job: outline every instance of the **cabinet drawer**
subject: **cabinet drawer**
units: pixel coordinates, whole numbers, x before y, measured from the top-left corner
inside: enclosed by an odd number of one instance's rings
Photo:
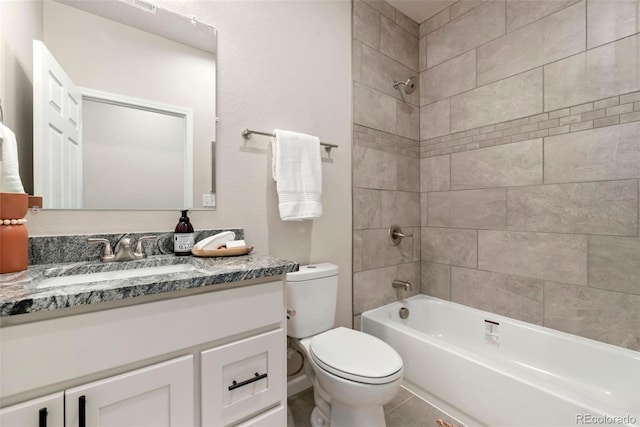
[[[202,406],[202,420],[203,426],[217,427],[230,424],[242,418],[261,411],[270,406],[281,401],[284,394],[284,329],[277,330],[202,352],[201,356]]]
[[[283,427],[287,425],[285,416],[286,414],[284,406],[281,405],[263,413],[244,422],[236,425],[238,427]]]

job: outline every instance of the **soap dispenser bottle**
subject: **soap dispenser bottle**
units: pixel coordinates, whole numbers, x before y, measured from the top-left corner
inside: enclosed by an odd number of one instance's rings
[[[191,250],[194,245],[194,230],[187,215],[188,210],[183,210],[180,218],[174,232],[174,254],[180,256],[191,255]]]

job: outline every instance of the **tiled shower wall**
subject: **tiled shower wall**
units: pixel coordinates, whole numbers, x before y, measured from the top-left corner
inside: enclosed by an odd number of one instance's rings
[[[392,87],[394,81],[405,80],[412,76],[418,77],[418,47],[419,25],[383,1],[357,1],[353,2],[354,137],[353,142],[353,255],[354,262],[353,299],[354,326],[359,329],[359,314],[364,311],[396,300],[395,292],[391,287],[391,281],[396,278],[409,281],[416,285],[412,293],[419,293],[420,273],[420,153],[419,143],[420,93],[416,90],[411,96]],[[388,227],[393,224],[399,224],[406,233],[414,236],[405,238],[397,248],[388,243]]]
[[[640,115],[640,0],[528,1],[459,1],[419,26],[420,105],[421,281],[423,293],[624,347],[640,350],[640,239],[639,235]]]

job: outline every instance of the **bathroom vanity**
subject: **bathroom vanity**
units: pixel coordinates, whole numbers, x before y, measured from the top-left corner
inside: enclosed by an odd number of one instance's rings
[[[10,283],[6,274],[0,278],[0,342],[0,425],[5,426],[199,426],[245,425],[250,426],[286,426],[286,379],[283,274],[299,269],[296,263],[264,256],[183,260],[169,254],[146,259],[154,267],[187,263],[194,266],[178,272],[111,279],[86,267],[119,268],[115,273],[147,266],[116,265],[105,267],[91,263],[33,266],[26,272],[16,274]],[[90,283],[47,282],[53,273],[57,279],[65,272],[101,279]]]

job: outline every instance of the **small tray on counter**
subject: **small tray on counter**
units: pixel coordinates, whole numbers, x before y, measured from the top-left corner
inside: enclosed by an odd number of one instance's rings
[[[220,257],[239,256],[248,254],[254,249],[253,245],[240,248],[222,249],[197,249],[193,248],[191,251],[194,256],[205,257]]]

